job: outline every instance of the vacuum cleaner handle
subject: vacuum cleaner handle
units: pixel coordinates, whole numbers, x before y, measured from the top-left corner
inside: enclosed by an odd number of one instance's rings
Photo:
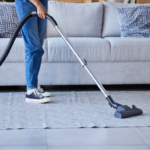
[[[37,16],[37,12],[36,11],[32,11],[32,12],[26,15],[19,23],[17,27],[10,40],[6,48],[6,49],[3,54],[1,58],[0,59],[0,67],[2,65],[8,55],[15,40],[20,30],[26,21],[30,18],[34,16]],[[54,26],[58,25],[57,24],[57,23],[52,16],[51,16],[47,14],[46,13],[46,17],[53,25]]]

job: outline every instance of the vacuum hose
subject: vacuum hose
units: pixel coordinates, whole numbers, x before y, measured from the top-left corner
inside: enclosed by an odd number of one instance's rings
[[[2,65],[8,55],[15,40],[20,30],[26,21],[33,16],[37,16],[37,12],[35,11],[33,11],[31,12],[24,17],[20,22],[18,25],[18,26],[12,36],[9,42],[7,47],[6,48],[6,49],[3,54],[1,58],[0,59],[0,67]],[[57,26],[57,22],[55,21],[53,17],[48,14],[46,14],[46,18],[52,23],[54,27]]]

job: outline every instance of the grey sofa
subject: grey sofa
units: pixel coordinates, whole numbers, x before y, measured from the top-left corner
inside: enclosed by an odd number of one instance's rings
[[[64,32],[69,38],[80,55],[87,60],[89,67],[99,81],[103,84],[150,84],[150,38],[120,38],[120,28],[115,9],[119,7],[132,7],[140,4],[132,4],[114,3],[106,2],[102,4],[98,3],[83,4],[79,3],[67,3],[53,2],[49,1],[48,13],[54,17]],[[44,85],[90,85],[95,84],[93,80],[80,64],[77,59],[52,25],[48,21],[47,26],[47,31],[45,41],[43,46],[45,52],[42,60],[42,64],[39,76],[39,84]],[[17,38],[8,57],[0,68],[0,86],[15,85],[26,85],[25,77],[24,54],[24,43],[22,38]],[[1,56],[7,45],[10,38],[0,38],[0,56]]]

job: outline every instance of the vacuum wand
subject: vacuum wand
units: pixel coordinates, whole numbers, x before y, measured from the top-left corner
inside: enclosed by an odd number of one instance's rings
[[[50,21],[58,32],[75,55],[81,64],[86,70],[95,82],[101,91],[104,95],[108,102],[110,106],[116,109],[115,116],[115,117],[120,118],[125,118],[140,115],[143,113],[142,110],[133,105],[131,109],[129,106],[124,105],[124,106],[120,104],[115,102],[112,98],[107,92],[104,88],[98,81],[91,72],[87,65],[87,61],[84,59],[83,59],[80,57],[72,44],[63,32],[53,17],[48,14],[46,14],[46,18]],[[36,11],[32,11],[23,18],[20,22],[12,37],[9,42],[7,47],[2,56],[0,59],[0,66],[2,65],[8,55],[19,32],[22,27],[26,21],[30,18],[34,16],[37,16],[37,12]]]

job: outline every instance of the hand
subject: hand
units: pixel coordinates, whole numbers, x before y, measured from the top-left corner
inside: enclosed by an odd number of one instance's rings
[[[45,8],[42,4],[43,3],[38,3],[37,8],[37,12],[38,16],[42,19],[45,19],[46,18],[46,14],[47,12]]]

